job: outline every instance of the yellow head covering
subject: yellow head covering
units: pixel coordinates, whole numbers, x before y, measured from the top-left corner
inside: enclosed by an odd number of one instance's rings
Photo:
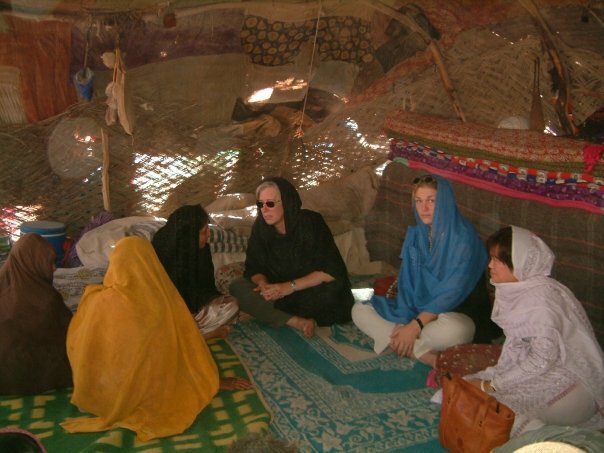
[[[217,392],[219,379],[216,365],[186,305],[163,268],[150,242],[138,237],[128,237],[119,241],[110,256],[109,266],[102,285],[88,285],[69,328],[67,338],[67,351],[73,372],[74,388],[72,404],[98,417],[71,419],[61,424],[69,432],[101,431],[115,427],[127,428],[136,432],[140,441],[178,434],[188,428]]]

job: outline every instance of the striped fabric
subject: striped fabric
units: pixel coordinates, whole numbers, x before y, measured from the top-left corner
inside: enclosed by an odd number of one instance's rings
[[[451,154],[427,145],[402,139],[392,139],[389,156],[391,160],[401,158],[416,162],[421,162],[440,169],[456,173],[470,181],[482,182],[500,190],[510,189],[516,192],[516,196],[535,199],[541,198],[545,202],[563,207],[575,207],[597,213],[604,214],[604,178],[584,173],[574,173],[569,171],[547,170],[542,168],[547,167],[546,163],[534,163],[530,167],[507,164],[491,159],[476,158],[458,154]]]
[[[212,253],[239,253],[244,252],[247,248],[248,237],[238,235],[235,231],[223,228],[214,224],[210,224],[210,236],[208,242]],[[166,223],[165,220],[154,220],[150,220],[132,225],[127,233],[128,236],[134,235],[139,236],[151,241],[156,232]]]
[[[238,253],[245,252],[247,248],[248,237],[243,236],[239,236],[232,230],[223,229],[214,225],[210,225],[210,237],[208,241],[212,253]]]

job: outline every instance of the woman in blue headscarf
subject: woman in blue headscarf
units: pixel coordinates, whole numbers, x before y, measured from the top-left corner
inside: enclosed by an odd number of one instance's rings
[[[451,186],[448,181],[438,176],[424,175],[413,180],[412,203],[417,225],[408,228],[401,253],[402,262],[397,281],[398,289],[396,296],[392,297],[374,295],[369,302],[355,304],[352,311],[353,321],[361,330],[374,339],[374,351],[379,354],[388,346],[402,357],[410,357],[434,366],[437,358],[437,352],[458,344],[472,342],[476,327],[472,318],[461,312],[466,311],[474,315],[481,314],[483,319],[488,322],[490,310],[487,289],[484,278],[487,262],[486,249],[472,224],[459,213]]]

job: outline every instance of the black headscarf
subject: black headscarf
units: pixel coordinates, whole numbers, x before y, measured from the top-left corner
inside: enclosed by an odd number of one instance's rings
[[[302,202],[298,192],[294,186],[286,179],[279,177],[271,177],[263,180],[263,183],[268,182],[274,183],[279,188],[284,215],[286,235],[292,235],[297,225],[299,214],[301,210]],[[273,226],[266,223],[259,209],[259,212],[254,227],[261,231],[263,236],[269,237],[274,234],[279,234]]]
[[[284,214],[286,234],[280,234],[273,225],[267,225],[260,211],[254,224],[246,253],[245,276],[249,278],[257,274],[264,274],[271,283],[290,281],[316,271],[322,271],[334,277],[334,281],[295,292],[275,302],[275,308],[294,315],[315,319],[319,325],[328,325],[350,321],[350,313],[353,302],[353,298],[345,264],[335,243],[332,233],[320,213],[301,208],[301,198],[293,185],[285,179],[276,177],[264,180],[274,182],[279,188]]]
[[[319,213],[301,208],[302,201],[295,187],[288,181],[279,177],[270,177],[262,182],[274,182],[279,187],[285,222],[285,234],[280,234],[273,225],[267,225],[260,211],[253,226],[246,257],[246,278],[258,273],[266,275],[271,282],[286,281],[306,275],[313,271],[323,271],[344,282],[348,282],[347,272],[330,230],[322,217]]]
[[[220,294],[215,285],[214,268],[210,250],[208,244],[203,248],[199,249],[199,232],[209,221],[209,214],[199,205],[185,205],[174,211],[168,218],[166,225],[157,231],[152,241],[155,250],[163,266],[186,303],[190,311],[195,314],[213,298]]]

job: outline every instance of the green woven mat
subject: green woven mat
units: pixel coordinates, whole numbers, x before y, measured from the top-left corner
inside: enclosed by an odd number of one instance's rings
[[[216,452],[225,451],[232,442],[251,433],[267,431],[271,420],[271,415],[260,396],[256,390],[221,391],[201,413],[190,428],[180,435],[139,443],[132,431],[120,428],[98,433],[80,433],[72,434],[65,432],[59,423],[70,417],[83,416],[70,402],[72,389],[63,389],[32,396],[0,396],[0,427],[14,427],[29,431],[36,435],[49,453],[94,452],[145,452],[200,451]],[[212,340],[208,342],[222,377],[248,377],[248,373],[236,354],[225,340]]]

